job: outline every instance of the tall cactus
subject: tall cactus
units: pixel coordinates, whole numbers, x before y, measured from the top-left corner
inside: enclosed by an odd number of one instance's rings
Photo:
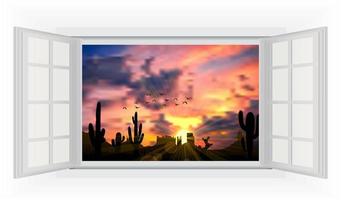
[[[105,130],[103,127],[101,130],[101,104],[102,103],[98,102],[96,108],[96,126],[94,130],[94,127],[92,123],[89,123],[88,130],[89,128],[89,133],[90,141],[95,150],[96,155],[100,155],[101,153],[101,146],[105,141],[104,134],[105,136]]]
[[[119,131],[117,134],[116,132],[116,139],[112,139],[112,143],[111,143],[113,147],[117,147],[121,146],[121,145],[124,141],[125,140],[125,136],[122,137],[122,135]]]
[[[132,136],[132,131],[130,125],[128,128],[128,141],[132,144],[133,144],[137,145],[142,143],[144,137],[144,133],[142,133],[142,124],[141,122],[138,126],[138,115],[136,111],[135,114],[132,118],[133,125],[134,129],[134,139]]]
[[[245,132],[245,140],[243,136],[241,140],[242,144],[244,150],[245,148],[245,142],[246,144],[246,148],[249,160],[250,158],[251,160],[253,153],[253,140],[255,140],[259,135],[259,115],[256,116],[256,120],[253,113],[251,112],[250,112],[247,114],[245,124],[244,122],[244,118],[243,111],[239,111],[238,116],[239,120],[239,124],[242,130],[243,129]]]

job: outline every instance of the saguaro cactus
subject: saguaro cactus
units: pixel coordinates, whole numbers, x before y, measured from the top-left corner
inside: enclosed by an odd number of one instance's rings
[[[245,124],[244,121],[243,111],[239,111],[238,116],[239,120],[239,124],[242,130],[243,129],[245,132],[245,140],[243,136],[240,142],[244,143],[244,146],[242,143],[243,149],[245,149],[245,142],[246,144],[246,148],[249,160],[250,158],[251,160],[253,153],[253,140],[255,140],[259,135],[259,116],[257,115],[255,120],[254,114],[251,112],[250,112],[247,114]]]
[[[208,142],[210,138],[209,136],[206,138],[202,138],[203,142],[204,140],[205,146],[203,149],[205,150],[208,150],[209,147],[213,145],[213,144]]]
[[[89,133],[90,141],[95,150],[96,155],[100,155],[101,153],[101,146],[105,141],[104,134],[105,136],[105,130],[103,127],[101,130],[101,104],[102,103],[98,102],[96,108],[96,126],[94,130],[94,127],[92,123],[89,123],[88,130],[89,128]]]
[[[144,137],[144,133],[142,133],[142,124],[141,122],[138,126],[138,115],[136,111],[135,114],[132,118],[133,125],[134,129],[134,138],[132,135],[132,131],[130,125],[128,128],[128,141],[132,144],[133,144],[137,145],[142,143]]]
[[[116,132],[116,138],[114,139],[112,139],[112,143],[111,143],[113,147],[116,147],[121,146],[121,145],[124,141],[125,140],[125,136],[122,137],[122,135],[119,131],[117,134]]]

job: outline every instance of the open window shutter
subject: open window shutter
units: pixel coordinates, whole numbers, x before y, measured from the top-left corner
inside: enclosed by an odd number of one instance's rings
[[[268,123],[264,123],[265,143],[265,151],[264,164],[269,167],[310,175],[322,177],[327,177],[327,169],[326,165],[327,161],[327,132],[326,119],[327,115],[326,98],[326,28],[320,28],[311,30],[277,36],[264,39],[263,43],[265,58],[264,62],[266,86],[266,93],[264,98],[266,102],[264,116],[264,120]]]
[[[71,150],[71,145],[73,141],[72,131],[75,126],[71,117],[73,102],[73,96],[74,90],[71,77],[75,74],[77,60],[75,54],[79,45],[77,39],[68,37],[20,28],[15,28],[14,32],[15,40],[15,57],[15,112],[14,110],[15,132],[15,167],[14,176],[19,177],[67,168],[71,167],[74,156]]]

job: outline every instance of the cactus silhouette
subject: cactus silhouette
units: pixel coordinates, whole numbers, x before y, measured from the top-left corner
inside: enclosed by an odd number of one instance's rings
[[[96,122],[95,126],[96,126],[94,130],[94,127],[92,123],[89,123],[88,130],[89,128],[89,133],[90,141],[95,150],[96,155],[99,156],[101,153],[101,146],[105,141],[104,134],[105,136],[105,130],[103,127],[101,130],[101,104],[102,103],[98,102],[96,108]]]
[[[125,136],[122,137],[122,135],[119,131],[117,134],[116,132],[116,138],[114,139],[112,139],[111,143],[113,147],[116,147],[121,146],[121,145],[124,141],[125,140]]]
[[[132,144],[133,144],[137,145],[142,143],[144,137],[144,133],[142,133],[142,124],[141,122],[138,126],[138,115],[136,111],[135,114],[132,118],[133,125],[134,129],[134,138],[132,135],[132,131],[130,125],[128,128],[128,141]]]
[[[213,144],[208,142],[208,140],[211,138],[209,136],[205,138],[202,138],[203,142],[204,140],[205,146],[203,149],[205,150],[209,150],[207,149],[211,147],[210,146],[214,145]]]
[[[243,111],[239,111],[238,116],[239,120],[239,124],[241,128],[241,129],[245,131],[245,137],[242,137],[241,140],[242,146],[245,152],[245,147],[246,145],[247,155],[248,153],[248,158],[251,159],[253,154],[253,140],[255,140],[259,135],[259,116],[257,115],[255,120],[254,114],[251,112],[250,112],[247,114],[245,124],[244,122],[244,118]]]
[[[182,145],[182,137],[181,136],[177,136],[176,139],[176,144],[177,146]]]

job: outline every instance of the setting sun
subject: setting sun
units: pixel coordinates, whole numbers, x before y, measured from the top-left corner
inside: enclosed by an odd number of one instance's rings
[[[179,141],[177,141],[179,136],[180,138],[181,136],[181,144],[183,144],[187,143],[187,133],[190,131],[184,130],[180,130],[176,135],[176,143]]]

